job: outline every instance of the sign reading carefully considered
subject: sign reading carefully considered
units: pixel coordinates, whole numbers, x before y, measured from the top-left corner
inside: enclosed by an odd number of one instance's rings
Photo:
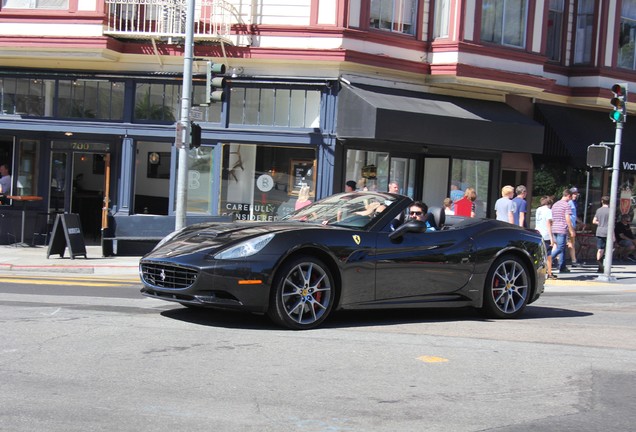
[[[47,253],[47,260],[53,254],[59,254],[62,258],[67,247],[69,250],[70,258],[73,259],[77,256],[83,256],[87,259],[86,252],[86,248],[78,214],[58,214],[55,220],[52,234]]]

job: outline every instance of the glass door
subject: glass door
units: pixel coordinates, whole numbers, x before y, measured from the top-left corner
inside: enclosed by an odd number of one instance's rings
[[[110,167],[110,153],[83,151],[76,151],[72,149],[55,149],[55,147],[68,146],[68,143],[54,142],[51,153],[49,207],[49,214],[52,220],[59,213],[73,213],[79,215],[86,244],[99,241],[104,217],[104,210],[108,204],[110,192],[108,187]]]
[[[49,209],[49,213],[64,213],[70,211],[70,193],[67,187],[67,183],[66,179],[70,177],[68,158],[69,156],[67,152],[54,152],[51,153],[50,180]]]

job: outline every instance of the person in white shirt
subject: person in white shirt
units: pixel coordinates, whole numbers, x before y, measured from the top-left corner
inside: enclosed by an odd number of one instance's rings
[[[555,243],[555,239],[552,230],[552,214],[551,207],[553,203],[552,199],[548,196],[543,196],[540,200],[540,207],[536,209],[535,220],[535,229],[540,232],[544,241],[547,251],[547,262],[546,267],[548,279],[556,279],[557,277],[552,272],[552,262],[551,251]]]

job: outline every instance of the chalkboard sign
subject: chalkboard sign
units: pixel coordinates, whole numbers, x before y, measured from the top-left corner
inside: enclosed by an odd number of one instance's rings
[[[68,247],[71,260],[78,256],[83,256],[87,259],[86,252],[86,248],[80,221],[78,214],[58,214],[55,220],[51,239],[49,245],[47,255],[47,260],[53,254],[58,254],[63,258],[66,247]]]

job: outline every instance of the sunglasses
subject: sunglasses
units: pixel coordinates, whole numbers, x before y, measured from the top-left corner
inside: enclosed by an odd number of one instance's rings
[[[411,210],[410,215],[416,215],[418,216],[423,214],[423,212],[421,211],[412,211]]]

